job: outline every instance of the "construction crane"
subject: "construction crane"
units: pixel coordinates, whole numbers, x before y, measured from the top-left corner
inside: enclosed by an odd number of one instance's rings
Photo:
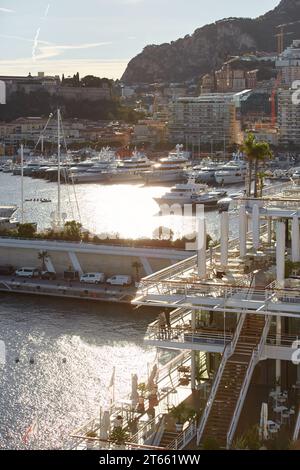
[[[274,88],[273,88],[270,100],[271,102],[271,125],[273,129],[274,127],[275,129],[277,120],[276,103],[276,99],[277,91],[281,83],[282,77],[280,71],[275,82]]]
[[[298,21],[282,24],[277,26],[276,28],[280,30],[278,34],[274,35],[277,37],[277,45],[278,55],[279,55],[283,52],[284,48],[284,37],[287,35],[291,35],[295,33],[291,32],[285,32],[285,27],[293,25],[300,23],[300,20],[296,20]]]

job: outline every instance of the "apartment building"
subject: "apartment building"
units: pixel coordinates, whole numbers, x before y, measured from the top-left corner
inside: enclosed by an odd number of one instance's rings
[[[201,95],[198,97],[187,97],[179,98],[171,103],[169,127],[169,140],[174,143],[187,141],[193,144],[214,142],[216,144],[224,143],[224,139],[227,144],[239,143],[241,139],[241,131],[239,110],[241,103],[249,94],[249,89],[239,93],[210,93]]]
[[[281,73],[281,83],[287,86],[291,86],[293,82],[300,79],[300,40],[294,40],[292,44],[287,48],[283,52],[279,57],[279,58],[276,62],[276,67]]]
[[[300,105],[295,102],[295,90],[296,84],[295,82],[300,81],[300,40],[295,40],[280,56],[276,64],[276,66],[280,74],[281,85],[278,91],[278,124],[280,132],[280,143],[285,146],[300,146]]]
[[[278,124],[280,132],[280,143],[285,146],[300,146],[300,105],[296,105],[293,101],[293,95],[295,92],[295,90],[288,88],[281,88],[278,93]]]

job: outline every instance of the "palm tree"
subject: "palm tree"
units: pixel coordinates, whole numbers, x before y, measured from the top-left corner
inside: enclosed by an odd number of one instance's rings
[[[136,261],[132,263],[132,269],[133,267],[136,271],[136,280],[139,281],[140,279],[140,269],[144,266],[138,261]]]
[[[258,173],[259,163],[264,162],[267,158],[271,158],[273,154],[268,143],[266,142],[258,142],[255,137],[253,133],[248,133],[247,137],[244,142],[241,146],[241,151],[246,154],[248,160],[249,174],[249,181],[247,191],[247,196],[251,196],[251,189],[253,169],[254,164],[254,178],[255,182],[254,193],[254,197],[257,197],[258,189]]]
[[[47,251],[40,251],[38,255],[38,259],[42,261],[42,271],[46,271],[46,260],[48,257],[49,256]]]

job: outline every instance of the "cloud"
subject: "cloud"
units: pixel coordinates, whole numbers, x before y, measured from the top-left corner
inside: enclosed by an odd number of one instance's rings
[[[9,13],[14,13],[15,11],[11,9],[3,8],[5,7],[0,7],[0,12]]]
[[[45,44],[38,41],[37,47],[36,49],[40,52],[34,56],[34,61],[38,61],[55,57],[62,55],[65,51],[74,50],[79,50],[88,49],[105,46],[112,44],[111,42],[87,43],[80,44],[76,45],[57,45],[49,43]]]
[[[48,41],[41,40],[39,39],[40,29],[38,29],[34,38],[35,39],[26,38],[21,36],[13,35],[0,34],[0,38],[8,39],[17,40],[24,42],[28,42],[33,45],[31,58],[34,62],[45,59],[62,55],[65,51],[90,49],[93,48],[107,46],[113,44],[112,42],[83,43],[75,45],[69,44],[61,45],[52,43]],[[18,60],[22,60],[24,59],[15,59]],[[26,57],[24,60],[27,60]]]
[[[0,37],[6,39],[12,39],[26,42],[33,43],[33,39],[27,38],[20,36],[14,35],[0,34]],[[41,44],[45,44],[47,45],[52,44],[47,41],[43,41],[39,40],[40,45]]]

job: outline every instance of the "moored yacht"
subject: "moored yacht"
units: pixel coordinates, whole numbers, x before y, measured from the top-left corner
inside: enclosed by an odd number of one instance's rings
[[[107,171],[105,174],[105,181],[109,183],[121,183],[138,182],[142,182],[144,173],[150,171],[153,165],[153,162],[147,158],[147,156],[135,151],[131,158],[126,159],[118,161],[117,167],[112,170],[114,171]]]
[[[215,184],[216,180],[215,181],[215,176],[216,172],[221,170],[224,166],[224,164],[209,162],[207,165],[194,167],[193,172],[197,182],[211,184]]]
[[[246,162],[242,159],[240,154],[234,154],[234,159],[225,165],[220,170],[216,171],[215,175],[215,179],[218,184],[223,185],[233,184],[245,182],[245,180],[247,173],[247,166]]]
[[[203,204],[208,207],[212,207],[217,205],[218,201],[226,195],[226,191],[220,190],[210,190],[207,185],[203,184],[196,183],[194,178],[190,178],[187,183],[183,184],[178,184],[169,191],[159,198],[154,198],[156,202],[160,205],[165,204],[170,204],[168,205],[177,204],[181,205],[190,204],[194,205],[197,204]]]
[[[190,162],[188,158],[184,152],[182,152],[182,146],[177,145],[176,152],[170,152],[168,156],[164,158],[160,159],[158,163],[154,165],[153,169],[144,173],[144,180],[146,184],[162,183],[167,182],[176,182],[183,181],[186,177],[186,173],[190,166]]]

